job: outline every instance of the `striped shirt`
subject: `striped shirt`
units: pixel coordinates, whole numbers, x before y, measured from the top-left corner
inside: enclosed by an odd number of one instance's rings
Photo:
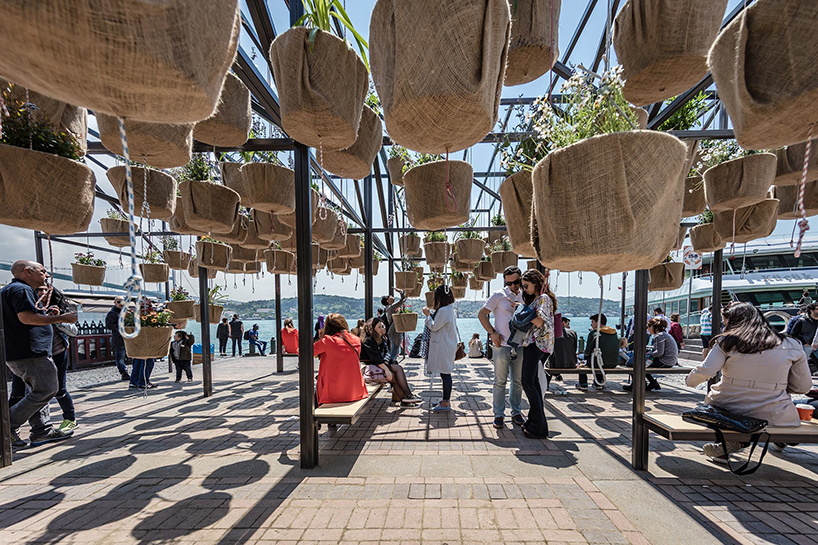
[[[700,317],[700,334],[707,336],[712,335],[712,313],[708,310],[704,310]]]

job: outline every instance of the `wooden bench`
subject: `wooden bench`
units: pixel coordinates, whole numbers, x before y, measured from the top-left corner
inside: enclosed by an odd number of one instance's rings
[[[378,393],[383,388],[384,384],[367,384],[368,393],[368,397],[354,402],[336,403],[326,403],[318,406],[315,410],[315,420],[320,423],[333,424],[346,424],[350,425],[354,424],[363,413],[366,407],[375,397]]]
[[[645,373],[658,375],[679,374],[688,374],[694,367],[690,367],[677,366],[666,368],[647,368]],[[545,371],[553,375],[560,374],[589,374],[593,371],[588,367],[582,367],[563,369],[545,367]],[[633,368],[621,367],[607,368],[603,369],[606,375],[628,375],[633,374]]]
[[[713,429],[684,421],[681,415],[665,414],[645,414],[643,418],[648,429],[671,441],[716,441],[716,435]],[[800,427],[767,427],[764,433],[769,433],[771,442],[792,443],[818,443],[818,422],[814,421],[802,422]],[[737,442],[751,440],[749,435],[732,432],[724,432],[725,440]]]

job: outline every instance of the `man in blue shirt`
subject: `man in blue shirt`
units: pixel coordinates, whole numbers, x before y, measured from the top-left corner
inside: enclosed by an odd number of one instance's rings
[[[59,390],[59,384],[56,366],[51,358],[52,342],[52,323],[76,323],[77,313],[60,314],[56,307],[46,309],[38,308],[36,288],[46,284],[48,274],[42,264],[23,260],[14,262],[11,269],[14,280],[0,291],[7,366],[27,384],[29,390],[24,398],[10,408],[10,424],[13,448],[21,448],[29,445],[19,437],[19,428],[27,419],[31,426],[30,444],[34,446],[70,437],[70,433],[64,433],[52,428],[51,424],[45,420],[41,410]]]

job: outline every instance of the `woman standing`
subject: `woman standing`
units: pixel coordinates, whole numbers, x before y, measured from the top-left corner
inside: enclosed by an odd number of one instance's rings
[[[530,308],[536,311],[536,315],[532,320],[532,325],[523,343],[522,385],[530,406],[528,419],[521,429],[526,437],[543,439],[548,438],[549,431],[543,408],[543,394],[539,379],[539,366],[554,350],[554,328],[553,319],[557,306],[556,298],[546,283],[544,275],[536,270],[528,270],[522,275],[523,302]]]
[[[390,345],[385,324],[383,318],[374,318],[364,324],[364,335],[365,339],[362,345],[361,362],[367,365],[365,373],[369,380],[377,382],[389,382],[392,387],[392,402],[401,402],[401,407],[411,407],[423,400],[413,395],[402,366],[391,359]]]
[[[222,318],[221,323],[218,325],[216,335],[219,341],[219,350],[220,356],[227,356],[227,347],[228,341],[230,337],[230,329],[227,318]]]
[[[183,371],[185,372],[188,382],[193,382],[193,377],[191,363],[192,359],[191,348],[195,341],[193,336],[184,331],[175,331],[169,354],[176,370],[176,383],[180,383]]]
[[[360,371],[359,360],[361,349],[360,339],[349,332],[347,322],[342,315],[333,313],[328,315],[325,322],[322,326],[321,337],[314,344],[314,355],[319,357],[320,362],[316,388],[318,404],[347,402],[356,401],[368,397],[368,392]]]
[[[431,410],[440,412],[451,411],[452,374],[455,363],[455,357],[459,340],[457,332],[455,311],[452,305],[455,299],[450,286],[442,285],[436,288],[434,300],[434,312],[432,313],[428,307],[423,307],[423,312],[426,316],[426,327],[430,329],[430,334],[426,366],[427,371],[431,373],[439,373],[443,383],[443,399]]]

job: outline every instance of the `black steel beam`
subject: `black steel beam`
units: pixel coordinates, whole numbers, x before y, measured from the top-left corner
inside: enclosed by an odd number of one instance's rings
[[[283,341],[281,333],[282,329],[281,295],[281,274],[275,274],[275,303],[276,313],[275,317],[276,323],[276,372],[280,373],[283,372]]]
[[[200,328],[202,352],[202,379],[203,393],[204,397],[209,397],[213,395],[212,382],[212,363],[210,351],[210,331],[208,269],[199,266],[198,270],[199,278],[199,288]]]
[[[649,431],[644,421],[646,386],[646,363],[648,296],[649,270],[636,270],[634,302],[634,365],[633,369],[632,438],[632,456],[631,465],[634,470],[646,470],[648,466],[649,440]]]
[[[368,320],[372,318],[374,314],[373,301],[374,296],[373,277],[373,263],[374,259],[373,244],[372,220],[373,214],[373,203],[372,186],[374,182],[371,176],[367,176],[363,181],[364,185],[364,213],[368,221],[367,222],[364,237],[364,258],[365,280],[364,284],[365,300],[365,319]]]
[[[488,194],[498,200],[501,200],[500,196],[494,191],[485,184],[475,179],[473,181],[474,185],[475,185]]]
[[[593,72],[597,72],[603,56],[605,52],[607,43],[607,18],[606,16],[605,24],[592,67]],[[611,25],[613,25],[613,21],[619,5],[620,0],[613,0],[613,3],[611,7]]]
[[[379,205],[383,226],[388,226],[388,217],[384,192],[383,187],[383,181],[381,175],[381,170],[377,156],[374,163],[375,176],[371,179],[377,190]],[[388,257],[392,257],[392,244],[391,237],[386,237],[385,240],[386,249],[388,250]]]
[[[264,139],[249,139],[245,144],[235,147],[216,147],[196,141],[193,146],[193,152],[212,152],[219,153],[247,151],[290,151],[294,149],[294,141],[288,138],[266,138]]]
[[[246,4],[255,28],[255,32],[258,37],[262,55],[269,63],[269,52],[270,46],[276,35],[276,31],[265,0],[246,0]]]

